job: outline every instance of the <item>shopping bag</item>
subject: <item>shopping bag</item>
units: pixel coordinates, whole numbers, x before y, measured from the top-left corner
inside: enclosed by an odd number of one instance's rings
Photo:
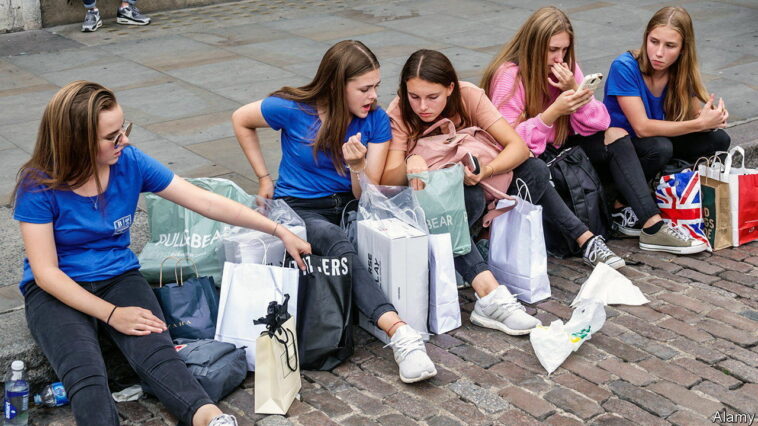
[[[723,172],[723,166],[718,155],[714,156],[699,164],[697,168],[701,178],[701,188],[702,210],[704,230],[713,251],[731,247],[731,229],[729,191],[728,181],[722,181],[720,176]]]
[[[471,240],[467,215],[464,198],[463,180],[464,174],[462,165],[458,163],[450,167],[431,171],[426,171],[407,175],[408,179],[418,179],[425,183],[424,189],[415,191],[414,194],[424,211],[428,228],[430,234],[437,234],[450,233],[454,255],[460,255],[467,254],[471,249]]]
[[[160,262],[170,255],[181,258],[189,257],[196,263],[200,276],[212,276],[215,282],[221,282],[221,266],[218,261],[218,252],[221,248],[220,238],[230,225],[210,219],[151,193],[145,195],[151,238],[138,256],[141,266],[140,271],[149,283],[158,283]],[[195,178],[187,181],[205,189],[250,206],[253,198],[232,181],[218,178]]]
[[[598,300],[584,300],[575,308],[569,321],[565,324],[560,320],[553,321],[549,327],[537,326],[530,334],[530,341],[534,351],[541,365],[550,374],[562,364],[572,352],[578,350],[582,343],[589,338],[603,326],[606,316],[603,303]]]
[[[289,314],[288,309],[289,296],[285,295],[284,300],[281,305],[275,301],[269,302],[266,315],[254,321],[256,327],[265,325],[266,329],[256,340],[256,357],[259,367],[255,375],[255,385],[254,394],[256,414],[286,414],[301,387],[295,319]]]
[[[212,277],[202,277],[198,275],[196,265],[189,259],[180,259],[173,257],[167,257],[161,264],[161,269],[159,273],[159,288],[152,288],[161,307],[169,333],[173,339],[181,338],[192,339],[212,339],[215,333],[219,302],[219,294]],[[163,285],[163,263],[167,260],[173,260],[177,262],[174,269],[175,273],[175,282]],[[186,260],[194,267],[195,277],[184,280],[182,267],[177,276],[177,267],[179,263]]]
[[[686,170],[679,173],[662,176],[655,191],[656,201],[662,217],[665,222],[680,227],[687,231],[690,236],[704,243],[710,248],[709,242],[705,234],[702,213],[700,178],[698,171]]]
[[[289,295],[292,300],[297,300],[298,294],[298,269],[293,268],[256,264],[237,264],[226,262],[224,266],[217,323],[215,335],[216,340],[233,343],[238,347],[246,347],[247,362],[249,371],[256,371],[255,345],[257,338],[264,329],[263,325],[253,325],[253,319],[266,315],[269,300],[284,301],[285,295]],[[297,312],[297,303],[288,303],[288,312],[295,317]]]
[[[730,214],[732,230],[732,245],[736,247],[758,239],[758,170],[745,168],[745,153],[742,147],[738,146],[730,150],[724,162],[724,177],[728,179],[730,196]],[[733,167],[733,158],[736,153],[742,154],[742,167]]]
[[[428,324],[430,333],[440,334],[448,332],[461,326],[461,315],[453,256],[451,239],[448,233],[443,234],[429,235],[429,313]]]
[[[519,194],[515,207],[494,219],[491,226],[488,264],[499,283],[505,285],[511,293],[521,300],[527,303],[533,303],[550,297],[551,293],[549,278],[547,272],[547,256],[542,224],[542,207],[531,203],[520,196],[531,198],[528,194],[528,189],[522,180],[517,180]],[[501,200],[498,204],[510,202],[507,200]]]
[[[595,266],[589,278],[583,283],[570,306],[574,307],[591,299],[601,302],[605,305],[615,304],[632,305],[630,306],[642,305],[650,302],[644,295],[641,290],[628,279],[619,272],[605,263],[601,262]]]
[[[223,268],[223,262],[242,263],[257,263],[270,265],[281,266],[284,258],[285,250],[283,243],[280,239],[265,232],[241,227],[232,227],[225,231],[221,238],[223,249],[219,251],[219,264]],[[292,232],[304,240],[308,240],[304,221],[282,199],[266,199],[256,195],[254,205],[256,206],[255,210],[275,222],[286,227]]]
[[[333,257],[308,255],[303,257],[307,270],[300,271],[297,316],[297,328],[300,365],[303,370],[331,370],[353,354],[352,307],[352,266],[348,257]]]

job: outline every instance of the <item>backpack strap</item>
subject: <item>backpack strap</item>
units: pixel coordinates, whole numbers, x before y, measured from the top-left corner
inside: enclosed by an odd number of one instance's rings
[[[447,118],[444,118],[439,120],[433,124],[422,133],[422,137],[426,136],[430,133],[439,128],[444,132],[441,128],[443,125],[447,125],[447,130],[446,134],[451,138],[456,135],[456,130],[454,125],[451,120]]]

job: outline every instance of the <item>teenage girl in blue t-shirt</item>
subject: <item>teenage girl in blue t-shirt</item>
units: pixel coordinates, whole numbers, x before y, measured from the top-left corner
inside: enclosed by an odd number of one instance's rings
[[[364,172],[369,181],[379,183],[392,136],[388,116],[377,104],[377,88],[380,82],[379,63],[374,54],[360,41],[347,40],[339,42],[327,50],[312,81],[303,87],[283,87],[266,98],[243,106],[234,113],[232,119],[236,136],[259,180],[259,195],[267,198],[276,197],[285,200],[305,221],[308,238],[316,254],[330,256],[346,256],[351,258],[354,299],[359,310],[390,337],[401,380],[407,383],[420,381],[436,375],[436,369],[427,355],[421,335],[409,325],[404,323],[358,257],[355,248],[339,225],[345,205],[361,195],[360,174]],[[256,128],[269,127],[280,131],[282,155],[276,187],[264,160]]]
[[[14,217],[19,221],[26,252],[21,290],[25,298],[26,317],[30,331],[66,388],[77,424],[88,425],[119,425],[119,416],[109,389],[105,364],[98,341],[98,330],[104,331],[114,342],[140,377],[175,416],[186,425],[237,425],[233,416],[222,414],[177,355],[153,291],[140,273],[137,258],[129,248],[131,227],[140,192],[152,192],[209,218],[274,234],[282,240],[286,249],[303,268],[300,254],[310,253],[310,245],[286,229],[239,203],[201,189],[174,175],[169,169],[128,144],[131,123],[125,122],[123,112],[112,92],[97,83],[76,81],[62,88],[48,104],[44,112],[32,158],[21,167],[13,197]]]
[[[678,7],[664,7],[654,14],[646,28],[641,48],[637,51],[625,52],[613,61],[606,81],[604,102],[611,116],[611,126],[624,128],[629,132],[647,179],[652,179],[673,157],[693,163],[700,157],[713,155],[717,151],[726,151],[730,144],[730,138],[724,130],[729,115],[722,99],[716,102],[713,93],[709,95],[704,86],[698,66],[694,33],[691,18],[685,9]]]

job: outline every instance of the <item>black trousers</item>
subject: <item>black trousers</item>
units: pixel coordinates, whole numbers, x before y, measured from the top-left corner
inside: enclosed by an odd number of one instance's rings
[[[728,134],[722,128],[713,131],[697,132],[674,137],[667,137],[659,136],[640,138],[632,138],[632,142],[647,181],[653,179],[660,170],[673,158],[683,159],[693,164],[699,157],[709,157],[718,151],[725,151],[729,149],[731,140]]]

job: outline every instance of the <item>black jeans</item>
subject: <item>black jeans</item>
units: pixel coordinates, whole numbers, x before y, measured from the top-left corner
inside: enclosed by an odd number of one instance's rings
[[[665,137],[659,136],[640,138],[631,138],[645,176],[646,181],[650,181],[673,158],[678,158],[693,163],[700,157],[710,157],[717,151],[725,151],[729,149],[731,140],[728,134],[720,128],[714,131],[696,132],[674,137]]]
[[[469,253],[455,256],[454,261],[456,271],[461,275],[466,282],[472,283],[474,278],[482,272],[489,270],[487,260],[483,258],[472,238],[471,245],[471,250]],[[469,227],[475,223],[483,216],[486,211],[486,201],[483,189],[479,185],[471,186],[464,185],[464,198]]]
[[[545,162],[537,158],[529,158],[514,170],[514,179],[506,193],[513,195],[518,194],[516,180],[521,178],[527,186],[532,204],[543,206],[543,220],[555,224],[557,228],[562,230],[566,236],[574,240],[590,229],[581,221],[566,204],[550,182],[550,172]]]
[[[589,136],[573,135],[567,138],[565,146],[569,147],[577,145],[583,149],[601,178],[609,176],[615,185],[624,201],[630,205],[642,225],[651,217],[660,213],[656,203],[653,199],[642,167],[635,151],[631,138],[627,135],[606,146],[604,142],[604,132],[598,132]]]
[[[168,332],[150,334],[143,336],[126,335],[90,316],[70,307],[44,291],[31,281],[26,287],[25,302],[27,323],[32,335],[45,354],[66,389],[77,425],[119,425],[119,416],[108,386],[107,373],[98,340],[98,329],[102,329],[122,352],[131,366],[143,381],[147,383],[167,409],[185,424],[190,425],[194,414],[199,407],[213,403],[177,354]],[[149,310],[159,318],[164,319],[161,309],[149,285],[136,269],[108,280],[78,283],[84,288],[95,295],[118,306],[138,306]]]
[[[355,247],[348,239],[346,234],[339,225],[345,205],[355,197],[350,193],[340,193],[331,196],[313,199],[304,199],[292,197],[285,197],[281,198],[305,221],[308,240],[315,254],[323,256],[345,256],[351,258],[352,268],[353,295],[357,308],[374,323],[385,313],[396,310],[372,278],[365,264],[360,260]]]

